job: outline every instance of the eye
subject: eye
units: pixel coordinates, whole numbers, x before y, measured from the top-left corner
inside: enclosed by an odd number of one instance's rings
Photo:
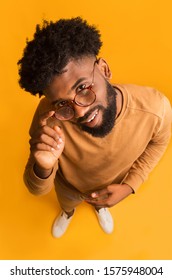
[[[68,101],[64,100],[60,101],[59,101],[55,103],[55,108],[63,107],[67,105],[68,103]]]
[[[78,86],[77,91],[78,92],[82,91],[83,90],[88,87],[86,84],[82,84]]]

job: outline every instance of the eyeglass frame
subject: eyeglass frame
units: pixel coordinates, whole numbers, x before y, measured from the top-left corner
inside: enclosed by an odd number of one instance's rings
[[[70,107],[73,111],[73,116],[69,119],[63,119],[65,120],[63,121],[72,119],[75,113],[74,109],[72,108],[74,107],[70,105],[73,103],[80,107],[87,107],[93,104],[96,100],[96,94],[92,89],[92,88],[94,85],[94,76],[95,64],[96,64],[98,60],[96,59],[94,62],[93,67],[93,71],[92,69],[93,75],[91,84],[87,87],[84,87],[86,88],[80,90],[80,92],[76,93],[73,99],[74,100],[66,100],[67,104],[66,104],[63,106],[55,110],[55,112],[60,110],[62,108],[66,107]],[[93,101],[87,105],[83,105],[76,102],[75,99],[79,93],[80,95],[80,93],[85,90],[90,90],[93,94],[94,92],[95,97]],[[54,104],[55,107],[58,102],[58,101]],[[58,118],[55,116],[57,119],[62,121],[62,120]],[[63,102],[62,100],[61,102]]]

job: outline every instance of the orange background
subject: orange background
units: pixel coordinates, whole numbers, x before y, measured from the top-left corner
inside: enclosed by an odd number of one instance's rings
[[[85,1],[73,0],[60,1],[56,0],[43,1],[37,0],[23,1],[19,0],[13,1],[7,0],[0,3],[0,32],[1,36],[0,45],[1,106],[0,115],[1,142],[0,181],[0,259],[122,259],[172,259],[172,244],[171,240],[172,232],[172,205],[171,201],[172,193],[172,176],[171,165],[172,142],[169,146],[165,155],[146,181],[135,195],[131,196],[110,210],[115,220],[115,232],[111,235],[104,234],[97,223],[95,216],[90,206],[85,204],[80,205],[66,234],[60,239],[54,239],[50,233],[52,222],[59,211],[59,206],[53,189],[47,196],[35,197],[28,192],[23,183],[22,174],[29,154],[28,133],[31,120],[39,99],[21,90],[18,85],[17,62],[20,57],[25,46],[26,37],[31,39],[37,23],[41,23],[42,19],[55,20],[76,16],[82,16],[90,23],[96,25],[101,31],[104,44],[101,54],[108,62],[112,70],[114,83],[132,83],[153,86],[161,91],[172,101],[171,67],[172,63],[172,39],[171,35],[172,19],[171,13],[172,5],[171,0],[136,0],[96,1],[89,0]]]

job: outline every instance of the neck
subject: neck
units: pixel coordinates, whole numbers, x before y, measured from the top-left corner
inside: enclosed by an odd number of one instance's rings
[[[122,93],[119,89],[115,87],[115,90],[117,94],[116,99],[116,104],[117,108],[116,119],[118,118],[122,110],[123,106],[123,97]]]

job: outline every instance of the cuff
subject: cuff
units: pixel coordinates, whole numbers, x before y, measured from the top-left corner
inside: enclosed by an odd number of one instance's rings
[[[24,181],[27,187],[32,194],[37,195],[42,195],[47,194],[52,188],[54,179],[53,172],[54,174],[54,169],[51,174],[48,178],[44,179],[38,177],[35,173],[32,166],[29,170],[25,170],[24,177]]]
[[[130,173],[130,171],[124,179],[123,178],[122,184],[126,184],[128,185],[133,189],[134,193],[135,193],[140,186],[144,181],[142,177],[138,174],[133,172]]]

